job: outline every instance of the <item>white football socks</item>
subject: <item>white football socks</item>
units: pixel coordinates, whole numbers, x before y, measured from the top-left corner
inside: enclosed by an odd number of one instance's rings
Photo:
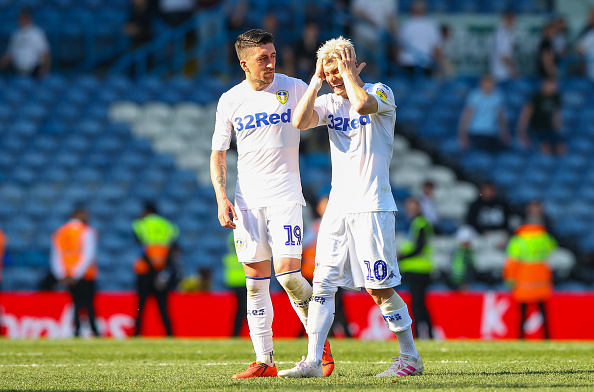
[[[407,306],[398,294],[394,293],[395,294],[379,306],[388,327],[397,337],[400,347],[400,354],[416,358],[419,358],[419,354],[416,348],[411,328],[412,320],[409,314]]]
[[[321,363],[324,345],[333,322],[335,311],[335,298],[336,288],[331,288],[327,287],[323,289],[314,284],[315,291],[311,298],[309,308],[309,315],[307,331],[309,336],[308,343],[308,351],[307,362]]]
[[[311,295],[312,295],[312,288],[308,281],[303,277],[300,270],[286,272],[275,275],[278,281],[287,293],[291,302],[292,306],[305,328],[307,328],[308,312],[308,307]]]
[[[256,355],[256,360],[274,367],[272,328],[274,313],[269,289],[270,283],[270,277],[266,278],[257,278],[247,277],[246,281],[247,295],[247,318],[251,337]]]

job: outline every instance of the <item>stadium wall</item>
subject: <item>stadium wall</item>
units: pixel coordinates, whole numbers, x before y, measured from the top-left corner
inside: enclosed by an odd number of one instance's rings
[[[435,292],[429,294],[427,302],[433,320],[436,337],[442,339],[513,339],[519,336],[519,306],[514,303],[507,292]],[[0,334],[9,338],[71,338],[73,329],[72,308],[69,295],[65,292],[5,292],[0,295]],[[229,292],[215,293],[194,293],[190,294],[174,293],[170,296],[170,308],[175,336],[180,337],[230,337],[236,306],[235,297]],[[594,308],[594,291],[586,292],[556,292],[548,304],[550,336],[554,339],[581,339],[594,340],[594,314],[588,310]],[[103,292],[96,296],[96,307],[99,327],[105,336],[116,338],[125,338],[133,334],[137,298],[133,292]],[[385,325],[381,314],[367,293],[348,293],[344,295],[346,314],[352,334],[360,339],[375,340],[393,339],[392,335]],[[287,338],[300,336],[302,328],[284,292],[273,293],[275,314],[274,327],[274,337]],[[156,303],[149,302],[146,308],[143,335],[152,337],[163,336],[165,332],[158,314]],[[537,339],[543,336],[542,319],[538,310],[530,309],[527,325],[527,339]],[[407,292],[401,292],[402,297],[409,303],[410,298]],[[245,324],[241,335],[248,337],[247,323]],[[83,335],[91,333],[83,328]]]

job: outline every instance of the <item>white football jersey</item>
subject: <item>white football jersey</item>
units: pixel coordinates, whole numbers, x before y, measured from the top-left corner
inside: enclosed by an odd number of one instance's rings
[[[332,181],[329,203],[345,212],[397,211],[391,188],[389,176],[389,168],[393,151],[394,129],[396,117],[396,107],[393,92],[384,83],[364,84],[363,88],[378,101],[378,112],[361,117],[352,107],[350,101],[335,94],[326,94],[316,98],[314,108],[319,116],[319,125],[326,124],[329,132],[332,167]]]
[[[236,207],[242,210],[272,206],[290,202],[306,205],[302,192],[299,168],[299,153],[300,131],[291,124],[294,109],[308,87],[300,80],[281,74],[275,74],[273,82],[265,90],[254,91],[246,80],[235,86],[221,96],[218,103],[215,128],[212,140],[212,150],[223,151],[229,149],[233,130],[235,133],[238,151],[236,197]]]

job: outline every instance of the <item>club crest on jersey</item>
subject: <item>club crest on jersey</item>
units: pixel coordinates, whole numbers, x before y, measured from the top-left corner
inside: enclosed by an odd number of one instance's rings
[[[276,96],[280,103],[284,104],[287,102],[289,95],[289,93],[285,90],[281,90],[277,92],[276,91]]]
[[[238,253],[243,249],[244,245],[244,241],[242,239],[238,239],[236,240],[235,241],[235,248],[237,253]]]

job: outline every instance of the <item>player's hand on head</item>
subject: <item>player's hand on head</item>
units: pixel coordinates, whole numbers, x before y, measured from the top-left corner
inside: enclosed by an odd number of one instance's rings
[[[316,63],[315,76],[316,76],[323,80],[324,78],[325,80],[325,76],[323,68],[323,62],[321,59],[317,59]]]
[[[336,58],[339,74],[342,74],[341,75],[346,72],[349,71],[348,64],[346,57],[345,48],[340,47],[337,51],[337,58]]]
[[[357,64],[355,57],[354,48],[346,48],[344,47],[339,49],[338,54],[338,67],[341,74],[346,71],[351,73],[355,76],[359,75],[362,69],[365,67],[366,63]]]

